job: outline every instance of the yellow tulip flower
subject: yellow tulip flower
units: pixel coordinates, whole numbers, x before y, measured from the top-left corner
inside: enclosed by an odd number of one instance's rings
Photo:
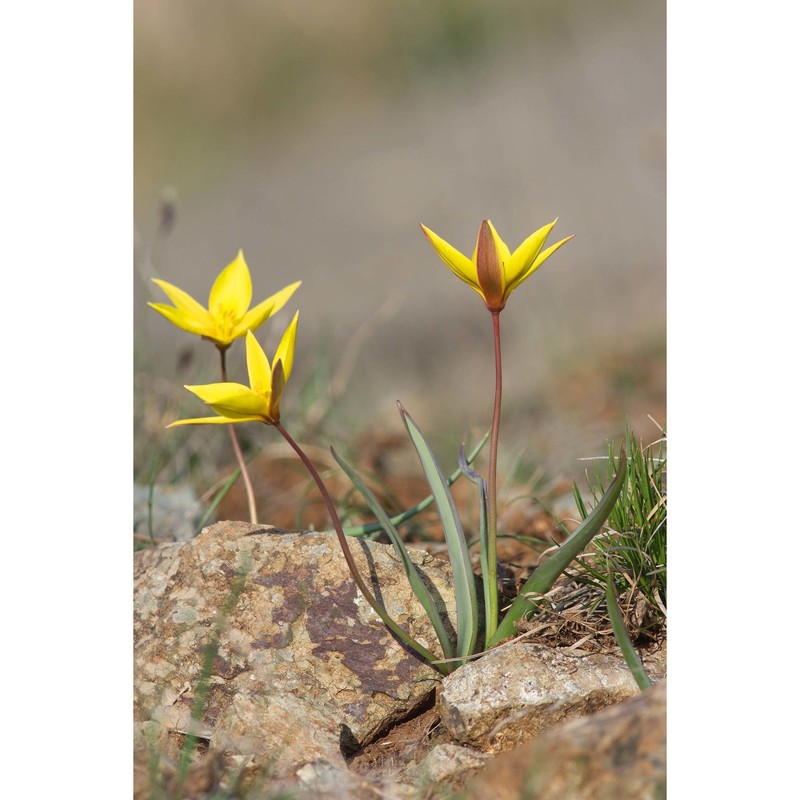
[[[456,276],[469,285],[482,297],[488,309],[493,312],[498,312],[504,308],[511,292],[532,274],[559,248],[574,237],[570,236],[543,250],[547,238],[558,219],[538,230],[526,239],[512,254],[489,220],[483,220],[475,248],[471,260],[422,224],[421,228],[438,255]]]
[[[174,305],[147,303],[181,329],[212,341],[221,349],[227,349],[234,340],[243,336],[250,330],[255,330],[283,307],[300,285],[299,281],[286,287],[249,310],[252,294],[252,285],[249,270],[240,249],[236,258],[217,277],[211,289],[208,310],[178,287],[158,279],[152,279],[165,293]]]
[[[280,419],[280,402],[285,385],[291,375],[299,313],[298,311],[284,333],[276,351],[274,361],[272,365],[251,331],[246,331],[246,352],[248,373],[250,383],[249,387],[236,383],[220,383],[198,386],[184,386],[213,408],[219,416],[181,420],[171,423],[168,427],[190,424],[222,424],[257,421],[270,425],[278,423]]]

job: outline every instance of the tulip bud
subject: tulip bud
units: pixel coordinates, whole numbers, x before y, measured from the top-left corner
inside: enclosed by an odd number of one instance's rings
[[[476,251],[476,264],[478,281],[488,309],[494,312],[502,310],[505,305],[503,297],[504,292],[503,277],[503,266],[495,239],[496,235],[489,220],[484,220],[479,233]]]

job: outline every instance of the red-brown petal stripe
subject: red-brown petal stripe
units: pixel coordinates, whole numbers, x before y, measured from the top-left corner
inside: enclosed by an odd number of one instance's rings
[[[503,299],[503,278],[501,261],[488,220],[483,220],[478,239],[476,258],[477,277],[487,306],[490,310],[495,311],[501,310],[504,306]]]

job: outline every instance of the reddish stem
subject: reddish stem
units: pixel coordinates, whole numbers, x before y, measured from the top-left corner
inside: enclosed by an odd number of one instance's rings
[[[361,593],[389,629],[399,636],[403,642],[415,650],[429,662],[434,662],[436,658],[432,653],[417,642],[398,626],[389,616],[370,591],[360,576],[334,504],[318,472],[305,453],[286,430],[279,422],[272,423],[299,457],[309,473],[321,494],[335,530],[341,548],[351,575]],[[450,671],[438,665],[434,665],[438,669],[445,672]]]
[[[226,425],[228,429],[232,445],[240,470],[245,487],[251,524],[258,524],[254,489],[238,439],[234,424]],[[227,382],[226,355],[227,348],[218,347],[220,355],[222,382]]]
[[[496,597],[497,585],[497,561],[496,552],[497,530],[497,461],[502,395],[502,371],[500,329],[500,311],[491,311],[493,328],[495,363],[495,384],[494,407],[491,431],[489,458],[489,468],[487,484],[488,504],[487,560],[490,590]],[[495,620],[487,621],[487,627],[496,624]],[[487,640],[491,636],[491,632],[487,630]]]

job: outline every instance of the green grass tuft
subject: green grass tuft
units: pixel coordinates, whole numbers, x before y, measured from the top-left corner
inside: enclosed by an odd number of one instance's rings
[[[570,572],[572,578],[596,591],[599,605],[605,595],[608,574],[612,574],[613,588],[626,612],[626,623],[634,638],[644,636],[653,638],[666,624],[667,578],[666,543],[667,539],[666,448],[666,435],[649,445],[643,446],[626,427],[626,448],[628,455],[628,477],[606,524],[607,531],[597,536],[591,551],[579,559]],[[616,469],[616,460],[610,445],[604,475],[586,473],[589,491],[595,503],[604,491]],[[582,520],[588,515],[586,504],[578,486],[574,483],[573,494]]]

